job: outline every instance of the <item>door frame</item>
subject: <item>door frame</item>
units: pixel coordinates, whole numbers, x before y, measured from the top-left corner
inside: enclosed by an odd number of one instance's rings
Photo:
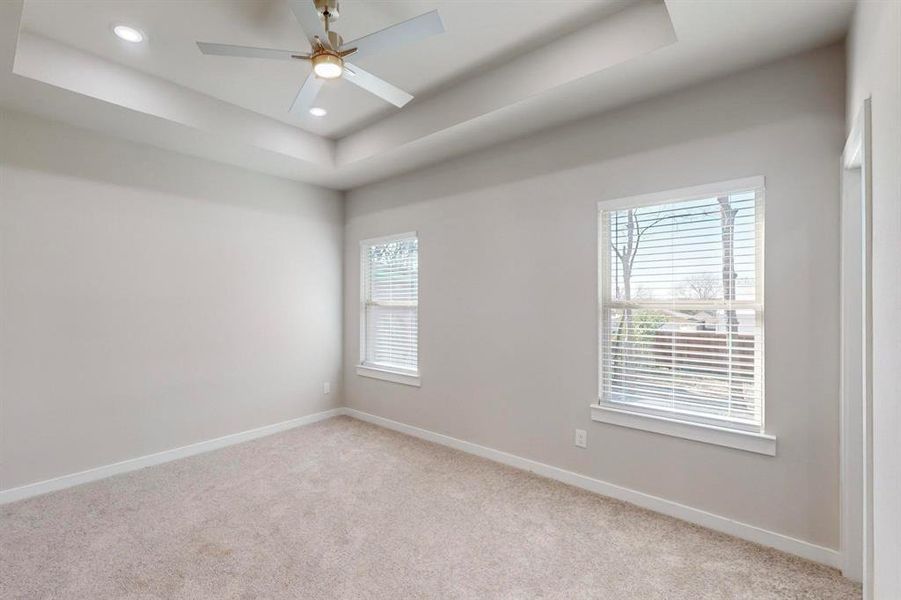
[[[858,112],[843,150],[842,166],[840,246],[841,252],[840,394],[841,400],[840,439],[841,512],[840,520],[842,571],[845,576],[863,583],[865,599],[872,598],[873,565],[872,426],[872,169],[871,142],[871,100],[867,98]]]

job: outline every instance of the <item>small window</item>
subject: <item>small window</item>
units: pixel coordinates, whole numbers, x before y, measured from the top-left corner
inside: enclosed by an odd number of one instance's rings
[[[418,386],[418,239],[415,233],[411,233],[361,242],[361,360],[358,369],[359,374]]]
[[[764,194],[762,178],[696,189],[688,195],[660,195],[600,204],[599,290],[600,310],[600,407],[745,432],[762,433],[764,424],[763,381],[763,216]]]

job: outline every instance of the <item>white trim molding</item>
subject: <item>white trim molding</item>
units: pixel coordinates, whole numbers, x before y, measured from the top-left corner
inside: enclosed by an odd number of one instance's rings
[[[736,193],[742,191],[750,191],[765,188],[765,176],[759,175],[737,179],[717,182],[670,190],[660,191],[620,198],[601,200],[597,204],[603,210],[616,210],[626,208],[633,208],[661,203],[668,203],[707,198],[727,190]]]
[[[418,373],[408,373],[399,371],[384,369],[363,365],[357,365],[356,370],[357,374],[361,376],[417,387],[420,387],[420,378]]]
[[[768,434],[730,429],[694,422],[689,422],[662,416],[638,413],[634,411],[620,410],[603,405],[595,404],[590,407],[592,420],[600,422],[716,445],[728,447],[771,456],[776,455],[776,437]]]
[[[36,496],[156,465],[207,452],[310,424],[343,414],[341,407],[324,411],[273,424],[204,441],[152,454],[134,458],[18,487],[0,491],[0,505]]]
[[[833,567],[841,566],[841,554],[837,551],[648,494],[508,453],[374,415],[350,408],[341,407],[278,423],[128,460],[11,489],[0,491],[0,505],[59,490],[218,449],[291,429],[341,415],[346,415],[356,419],[475,455],[599,494],[627,502],[660,513]]]
[[[844,560],[841,573],[850,579],[863,582],[864,598],[873,598],[873,565],[872,444],[873,440],[872,381],[872,203],[871,98],[865,98],[846,141],[842,156],[840,255],[840,435],[841,543]]]
[[[342,408],[342,414],[389,429],[459,450],[596,493],[630,503],[640,507],[791,554],[832,567],[837,567],[841,564],[840,553],[836,550],[824,547],[748,524],[641,492],[487,447],[350,408]]]
[[[359,241],[359,247],[364,248],[370,246],[384,244],[395,241],[411,238],[418,237],[418,232],[414,230],[408,232],[363,239]]]

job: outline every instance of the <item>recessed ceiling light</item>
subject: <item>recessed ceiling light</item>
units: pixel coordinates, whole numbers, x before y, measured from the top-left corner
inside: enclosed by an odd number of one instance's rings
[[[113,26],[113,32],[118,38],[131,43],[139,43],[143,41],[145,36],[141,31],[133,27],[121,24]]]
[[[323,117],[327,115],[327,110],[323,108],[319,107],[314,107],[309,110],[310,114],[316,117]]]

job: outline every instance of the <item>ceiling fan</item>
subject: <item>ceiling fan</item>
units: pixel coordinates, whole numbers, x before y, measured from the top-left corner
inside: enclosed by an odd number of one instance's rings
[[[299,60],[312,62],[312,71],[302,86],[290,108],[291,112],[302,113],[310,108],[325,81],[342,78],[375,95],[401,108],[412,99],[413,95],[344,60],[352,55],[356,58],[366,57],[391,48],[423,39],[445,31],[437,9],[346,43],[338,33],[331,30],[331,23],[339,17],[338,0],[288,0],[291,9],[309,41],[311,48],[309,52],[250,47],[202,42],[196,42],[202,54],[284,60]]]

